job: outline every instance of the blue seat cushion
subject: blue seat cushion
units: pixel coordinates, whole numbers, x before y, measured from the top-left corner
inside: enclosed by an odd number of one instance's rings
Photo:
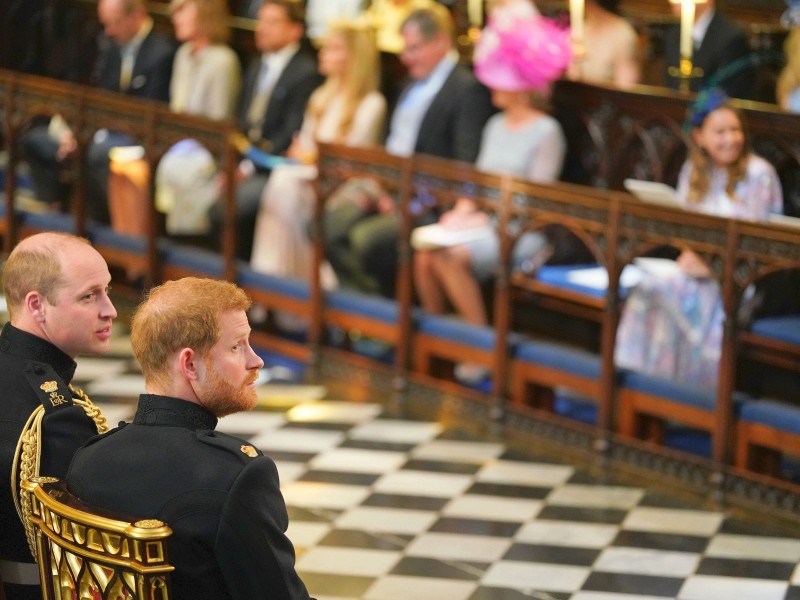
[[[22,222],[27,226],[39,230],[65,232],[74,233],[76,229],[74,217],[70,214],[58,213],[43,213],[21,212],[22,218]]]
[[[210,251],[171,243],[165,243],[164,245],[162,258],[164,263],[170,265],[190,270],[199,274],[211,277],[221,278],[224,270],[222,257],[218,254]]]
[[[147,250],[147,242],[145,236],[133,236],[119,233],[113,230],[110,226],[94,222],[88,224],[88,230],[89,236],[95,244],[103,246],[108,246],[135,253],[144,254]]]
[[[561,287],[576,292],[599,298],[605,297],[607,289],[607,285],[602,287],[593,287],[576,282],[570,278],[570,274],[583,270],[602,268],[597,265],[557,265],[549,266],[547,265],[540,268],[536,271],[536,279],[544,283]]]
[[[712,388],[703,388],[678,382],[660,377],[629,370],[624,370],[621,375],[620,386],[677,402],[684,405],[693,406],[711,412],[715,411],[716,401],[716,390]]]
[[[751,330],[754,333],[779,340],[800,345],[800,315],[785,315],[781,316],[767,317],[756,319],[752,324]]]
[[[783,402],[767,399],[751,399],[743,402],[740,409],[739,418],[744,421],[762,424],[778,430],[795,434],[800,434],[800,407]]]
[[[310,287],[308,282],[297,278],[284,277],[256,272],[249,267],[243,267],[239,269],[239,284],[244,287],[251,287],[279,294],[288,297],[301,300],[308,300],[310,297]]]
[[[519,360],[552,368],[592,379],[599,379],[601,375],[602,365],[600,356],[585,350],[575,348],[552,342],[527,339],[519,343],[514,352],[514,357]]]
[[[326,308],[345,312],[388,323],[397,323],[399,316],[399,307],[394,300],[343,290],[338,290],[325,293],[325,304]]]
[[[479,326],[467,323],[459,318],[451,316],[432,315],[427,313],[421,313],[417,322],[417,332],[450,341],[467,346],[488,350],[493,349],[495,344],[495,332],[493,328],[488,326]]]

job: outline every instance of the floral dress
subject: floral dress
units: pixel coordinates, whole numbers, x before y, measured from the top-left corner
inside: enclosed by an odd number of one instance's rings
[[[680,272],[665,276],[646,275],[630,293],[625,303],[617,332],[615,359],[618,366],[666,378],[682,383],[712,388],[717,386],[725,314],[718,282],[714,278],[696,277]],[[720,216],[752,220],[766,220],[769,213],[782,213],[782,193],[778,177],[773,167],[764,159],[751,154],[745,178],[736,185],[734,200],[726,194],[727,170],[714,168],[708,193],[699,204],[686,205],[687,209]],[[678,194],[686,202],[691,162],[686,162],[679,175]]]

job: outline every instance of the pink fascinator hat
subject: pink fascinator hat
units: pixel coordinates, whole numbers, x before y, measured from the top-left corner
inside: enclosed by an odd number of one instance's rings
[[[507,91],[543,91],[567,69],[572,57],[569,30],[549,19],[535,14],[521,19],[492,19],[482,32],[474,51],[474,68],[477,78],[489,88]]]

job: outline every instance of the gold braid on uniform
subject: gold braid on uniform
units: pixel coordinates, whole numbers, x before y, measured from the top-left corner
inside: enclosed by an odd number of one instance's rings
[[[33,528],[29,519],[31,512],[30,493],[25,491],[21,488],[21,482],[40,476],[42,425],[42,420],[45,414],[44,407],[40,405],[32,412],[25,425],[18,441],[12,466],[11,481],[11,486],[15,507],[25,529],[29,546],[34,558],[37,558],[35,537]],[[70,385],[69,388],[73,395],[73,404],[82,407],[89,418],[93,420],[99,434],[107,432],[109,428],[105,417],[99,407],[95,406],[83,390]]]

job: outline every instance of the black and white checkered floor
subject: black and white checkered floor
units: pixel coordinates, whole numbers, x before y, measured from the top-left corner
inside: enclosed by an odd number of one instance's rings
[[[378,404],[325,396],[322,388],[304,387],[299,395],[296,389],[267,385],[262,389],[263,403],[259,410],[222,419],[220,429],[246,438],[276,460],[291,520],[289,534],[298,551],[297,567],[312,594],[320,600],[509,600],[513,599],[632,600],[671,598],[702,600],[759,600],[800,599],[800,532],[728,515],[661,492],[598,481],[571,465],[519,455],[502,445],[437,423],[393,418]],[[107,359],[81,359],[76,379],[114,422],[132,417],[135,397],[144,387],[124,338],[119,338]]]

